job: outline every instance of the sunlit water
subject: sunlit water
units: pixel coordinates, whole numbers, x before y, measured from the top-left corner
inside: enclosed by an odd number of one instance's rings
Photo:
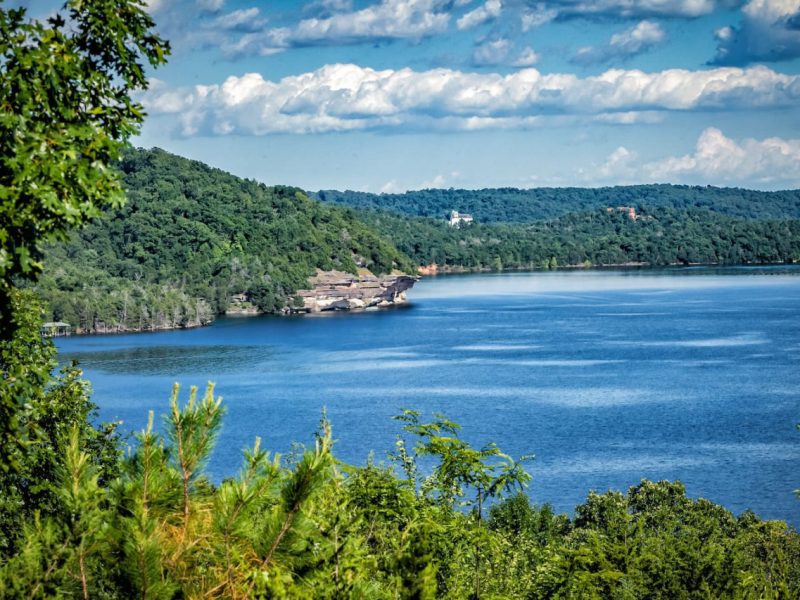
[[[214,380],[229,412],[209,469],[216,480],[239,469],[240,450],[259,435],[267,447],[287,453],[293,441],[310,442],[324,406],[333,424],[339,458],[361,464],[373,449],[378,460],[391,450],[399,427],[390,417],[406,407],[441,412],[462,424],[464,437],[477,444],[494,441],[511,454],[535,453],[530,494],[538,502],[551,502],[558,510],[571,511],[591,490],[624,489],[643,478],[683,480],[690,495],[718,501],[737,513],[749,507],[765,518],[780,518],[800,526],[800,502],[792,493],[800,484],[800,433],[794,427],[800,420],[800,269],[788,268],[694,269],[651,271],[606,271],[454,276],[422,280],[410,294],[412,305],[407,309],[295,318],[227,318],[203,329],[149,334],[60,338],[61,359],[78,358],[91,381],[103,420],[123,419],[126,432],[143,428],[149,409],[165,412],[172,382],[201,385]]]

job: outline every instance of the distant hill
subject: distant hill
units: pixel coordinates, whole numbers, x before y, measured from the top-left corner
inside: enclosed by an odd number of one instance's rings
[[[659,184],[594,188],[537,188],[531,189],[501,188],[474,190],[452,189],[428,189],[397,194],[377,194],[349,191],[322,190],[313,195],[320,200],[332,204],[391,211],[399,214],[444,219],[451,209],[472,214],[478,223],[527,223],[558,218],[566,214],[608,207],[629,206],[640,208],[666,208],[682,210],[701,209],[736,218],[755,220],[800,218],[800,190],[769,192],[742,189]]]
[[[369,226],[389,240],[416,263],[422,265],[436,264],[442,270],[536,269],[569,266],[601,266],[635,264],[654,266],[680,264],[758,264],[800,262],[800,219],[753,220],[739,219],[700,209],[683,210],[668,208],[653,208],[634,211],[603,208],[567,214],[557,219],[523,224],[490,224],[478,223],[457,227],[450,226],[443,220],[399,215],[390,211],[366,209],[358,214]]]
[[[308,198],[301,190],[291,187],[269,187],[157,149],[131,151],[120,164],[129,202],[73,236],[68,243],[52,245],[47,254],[44,275],[37,287],[51,308],[51,317],[89,330],[165,328],[203,323],[226,309],[233,295],[245,296],[262,311],[275,311],[292,302],[294,291],[303,288],[316,269],[355,272],[360,265],[380,275],[393,269],[412,270],[410,261],[356,218],[352,210],[329,206]]]
[[[47,251],[45,272],[36,287],[50,308],[50,319],[67,322],[85,331],[144,330],[198,325],[209,321],[234,303],[239,307],[274,313],[298,301],[295,295],[318,269],[356,272],[360,266],[378,274],[436,263],[440,270],[533,269],[583,265],[724,263],[729,264],[800,262],[800,193],[658,185],[592,189],[568,188],[561,189],[427,190],[397,195],[378,195],[350,192],[319,192],[320,203],[295,187],[269,187],[160,150],[132,150],[119,165],[128,194],[128,203]],[[475,223],[452,227],[444,219],[452,209],[473,214]]]

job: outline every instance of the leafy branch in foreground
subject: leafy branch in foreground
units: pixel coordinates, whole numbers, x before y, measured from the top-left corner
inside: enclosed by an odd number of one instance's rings
[[[19,414],[34,387],[39,387],[47,372],[21,371],[19,366],[32,363],[15,359],[19,349],[32,341],[16,335],[21,328],[31,331],[30,324],[17,320],[22,314],[14,287],[21,281],[35,281],[41,270],[43,244],[52,240],[65,240],[71,230],[81,227],[108,207],[121,205],[124,194],[117,174],[111,169],[131,135],[136,133],[144,118],[143,107],[133,100],[132,93],[148,88],[145,65],[160,66],[169,52],[169,45],[153,32],[155,24],[139,0],[69,0],[45,21],[27,18],[25,8],[0,10],[0,382],[0,469],[15,468],[14,452],[20,449]]]

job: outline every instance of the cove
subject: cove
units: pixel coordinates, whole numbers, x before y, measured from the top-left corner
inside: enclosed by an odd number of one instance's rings
[[[492,440],[513,456],[532,452],[530,496],[537,502],[551,502],[557,510],[570,512],[591,490],[624,489],[642,479],[681,479],[691,496],[708,498],[738,513],[749,507],[764,518],[778,518],[800,526],[800,502],[792,492],[800,486],[796,468],[800,454],[800,336],[800,267],[705,268],[652,270],[567,271],[446,276],[421,280],[409,295],[410,305],[402,309],[318,316],[223,318],[202,329],[143,334],[58,338],[60,360],[78,360],[92,384],[102,420],[122,419],[127,433],[145,427],[148,410],[165,413],[172,383],[181,382],[185,400],[189,385],[214,381],[228,411],[209,469],[215,481],[239,469],[241,450],[260,435],[266,448],[290,453],[293,442],[310,443],[324,407],[332,424],[339,459],[362,464],[372,450],[379,461],[392,449],[400,426],[390,418],[404,408],[443,413],[463,426],[463,436],[478,445]]]

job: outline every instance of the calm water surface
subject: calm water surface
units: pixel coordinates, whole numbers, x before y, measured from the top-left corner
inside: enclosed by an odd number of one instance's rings
[[[238,469],[241,449],[260,434],[266,447],[286,453],[293,441],[310,442],[324,406],[333,424],[339,458],[361,464],[373,449],[378,459],[392,449],[398,426],[390,417],[406,407],[441,412],[462,424],[465,437],[478,445],[491,440],[513,455],[533,452],[531,496],[566,512],[585,499],[588,490],[624,489],[643,478],[683,480],[691,496],[711,498],[738,513],[749,507],[765,518],[779,518],[800,526],[800,502],[791,492],[800,486],[800,433],[794,427],[800,420],[800,269],[784,268],[694,269],[654,271],[606,271],[454,276],[423,280],[412,291],[410,308],[354,314],[282,318],[227,318],[203,329],[147,334],[59,339],[61,359],[78,359],[92,383],[102,419],[122,419],[127,432],[143,428],[149,409],[165,413],[172,382],[203,385],[214,380],[228,410],[225,427],[209,468],[216,480]]]

